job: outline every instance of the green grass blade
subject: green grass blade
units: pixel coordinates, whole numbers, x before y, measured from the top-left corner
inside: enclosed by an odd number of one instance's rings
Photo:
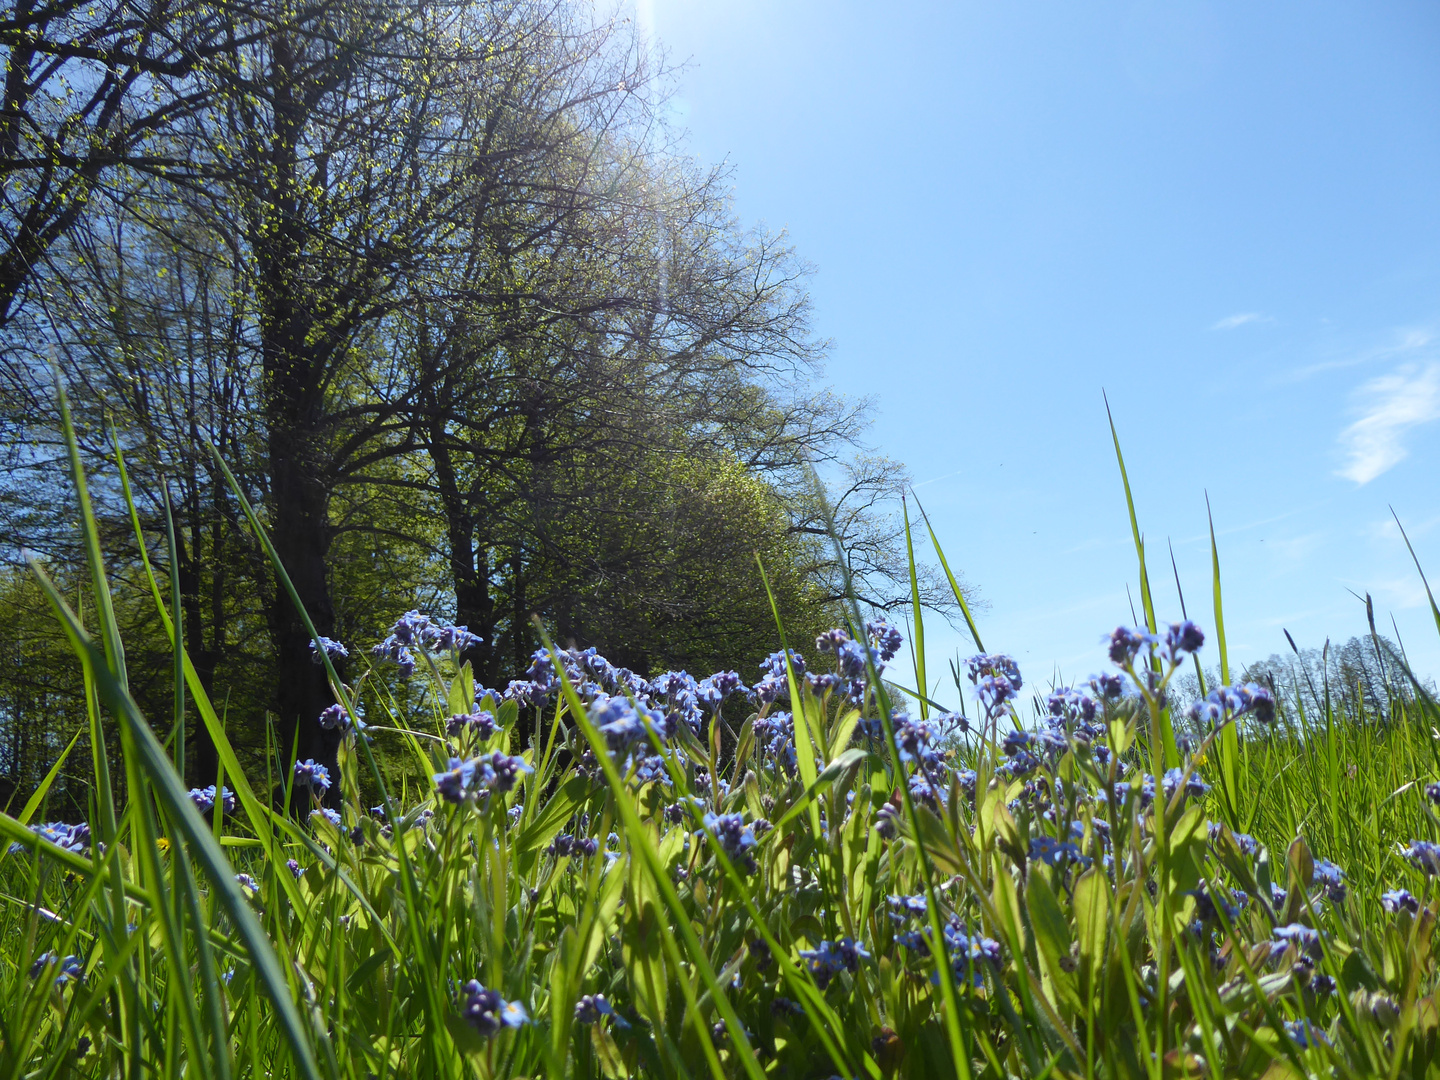
[[[1118,465],[1122,480],[1139,570],[1139,584],[1146,625],[1152,635],[1159,631],[1149,578],[1143,537],[1140,532],[1132,493],[1116,427],[1108,403],[1108,397],[1105,397],[1105,405]],[[1179,754],[1174,737],[1169,707],[1160,710],[1159,731],[1162,745],[1159,749],[1165,770],[1179,765]],[[1158,658],[1151,658],[1152,669],[1158,673],[1160,663]]]
[[[1152,634],[1157,632],[1157,624],[1146,564],[1143,539],[1140,532],[1132,493],[1115,423],[1108,402],[1105,396],[1105,405],[1125,495],[1133,539],[1139,564],[1139,576],[1142,605],[1145,615],[1147,628]]]
[[[912,604],[913,626],[912,654],[917,686],[920,692],[919,705],[921,719],[928,719],[928,702],[925,696],[930,690],[926,676],[924,625],[910,519],[908,515],[908,504],[902,497],[902,509]]]
[[[241,487],[218,450],[212,445],[210,449],[212,457],[240,506],[248,524],[264,551],[279,584],[289,597],[313,642],[320,637],[268,535]],[[414,958],[431,956],[421,931],[425,900],[419,889],[409,855],[402,843],[396,846],[401,875],[402,894],[409,911],[405,922]],[[393,800],[368,740],[361,738],[355,740],[379,792],[388,821],[400,820],[398,804]],[[429,1022],[436,1031],[444,1028],[446,1012],[439,979],[426,979],[423,1000],[429,1013]],[[339,677],[326,650],[320,649],[317,654],[326,669],[332,689],[343,708],[353,717],[359,714],[349,690]],[[210,730],[218,743],[225,740],[217,722]],[[212,712],[206,716],[207,727],[212,722]],[[453,1048],[453,1053],[458,1056],[459,1048]],[[286,882],[287,889],[294,884]]]
[[[1424,586],[1438,632],[1440,632],[1440,608],[1437,604],[1417,556],[1399,519],[1392,506],[1392,515],[1395,519],[1403,539],[1415,565]]]
[[[1207,518],[1211,545],[1212,561],[1213,601],[1215,624],[1215,634],[1219,656],[1220,672],[1222,684],[1229,685],[1231,681],[1224,624],[1220,565],[1211,509],[1207,492],[1206,496]]]
[[[42,802],[59,774],[64,763],[78,742],[82,731],[77,731],[25,804],[17,819],[22,824],[29,824],[31,818]]]
[[[805,696],[796,682],[795,675],[789,657],[789,648],[776,601],[763,565],[757,552],[756,561],[771,607],[780,637],[786,664],[787,680],[791,691],[797,761],[802,782],[807,788],[815,783],[818,773],[810,723],[806,708]],[[810,812],[812,838],[819,847],[823,836],[819,816],[818,806],[811,805]]]
[[[56,393],[71,480],[74,487],[79,510],[83,545],[92,582],[93,600],[98,611],[108,661],[118,662],[123,680],[123,654],[115,655],[118,639],[109,589],[104,577],[97,530],[67,398],[57,369],[54,374]],[[116,837],[116,822],[113,792],[103,728],[94,711],[90,710],[92,760],[96,786],[95,795],[98,809],[99,839],[105,844],[114,844]]]
[[[173,752],[176,771],[181,777],[185,777],[186,765],[185,695],[185,656],[183,615],[178,562],[178,549],[168,488],[163,489],[168,558],[170,567],[171,609],[173,614],[172,641],[172,653],[174,660],[173,681],[174,707]]]
[[[934,530],[917,495],[912,491],[911,496],[916,502],[926,526],[934,549],[953,592],[977,649],[983,653],[985,648],[982,642],[971,611],[963,592],[950,568]],[[925,691],[925,687],[920,687],[921,693]]]
[[[99,544],[99,535],[73,421],[58,367],[52,371],[71,481],[75,492],[81,534],[107,669],[123,688],[126,684],[125,658]],[[95,830],[101,843],[112,845],[120,841],[103,721],[99,709],[87,702],[99,829]],[[134,963],[129,962],[118,973],[121,1026],[125,1031],[131,1071],[139,1069],[143,1050],[140,1037],[141,1010]],[[117,933],[128,923],[122,874],[116,873],[110,878],[110,922],[112,932]],[[113,934],[105,934],[106,951],[112,961],[116,960]],[[87,669],[84,673],[87,682],[93,683],[95,673]]]
[[[166,633],[171,637],[174,662],[174,761],[176,773],[183,781],[185,772],[185,738],[184,707],[186,682],[198,683],[198,674],[190,667],[183,643],[182,609],[178,569],[178,550],[168,489],[162,487],[166,520],[166,535],[170,572],[172,621],[167,615],[149,557],[118,434],[112,429],[111,437],[123,500],[131,522],[144,572]],[[177,918],[188,918],[193,927],[200,988],[212,1045],[209,1065],[218,1080],[229,1080],[231,1070],[225,1010],[209,928],[189,856],[183,843],[172,847],[172,887],[184,903]],[[196,692],[197,708],[209,708],[208,697],[201,688]],[[268,818],[246,809],[252,821],[262,820],[268,828]],[[298,892],[291,886],[291,903],[299,901]],[[237,762],[233,773],[243,780]],[[187,1010],[193,1006],[193,998],[185,1003]],[[282,885],[291,884],[281,877]]]
[[[1240,752],[1239,733],[1235,724],[1229,724],[1222,730],[1217,741],[1217,750],[1229,813],[1229,824],[1234,828],[1239,828],[1239,764]],[[1212,563],[1212,585],[1216,643],[1219,654],[1220,675],[1223,686],[1231,684],[1224,624],[1221,571],[1211,509],[1207,492],[1206,496],[1207,518],[1211,545]]]
[[[128,691],[108,665],[108,657],[81,626],[77,617],[41,568],[32,562],[32,569],[80,659],[93,676],[101,699],[129,729],[140,764],[170,822],[177,826],[206,869],[214,891],[242,942],[274,1009],[276,1017],[299,1072],[309,1080],[320,1080],[319,1069],[310,1047],[308,1031],[290,994],[288,982],[270,941],[235,879],[235,872],[208,824],[200,815],[175,771],[163,746],[150,729]]]

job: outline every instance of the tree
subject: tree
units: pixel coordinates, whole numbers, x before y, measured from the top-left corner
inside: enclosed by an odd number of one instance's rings
[[[677,155],[654,111],[663,74],[621,25],[596,22],[570,4],[339,0],[298,10],[268,3],[236,9],[184,77],[188,104],[147,136],[147,153],[194,162],[186,171],[122,167],[52,243],[41,288],[17,309],[41,335],[3,327],[6,451],[16,465],[41,475],[56,447],[47,363],[57,362],[73,387],[109,547],[143,594],[131,523],[106,466],[112,427],[127,456],[152,561],[161,564],[166,505],[173,510],[187,647],[209,689],[235,688],[255,748],[264,747],[260,697],[273,686],[279,746],[325,760],[330,750],[313,719],[331,699],[322,669],[311,663],[309,634],[253,542],[209,452],[216,445],[267,524],[285,569],[321,634],[355,641],[376,630],[377,614],[423,602],[448,608],[486,640],[470,657],[485,680],[525,666],[534,611],[567,640],[615,643],[645,664],[769,652],[770,620],[752,561],[761,552],[787,620],[803,626],[833,607],[840,575],[809,480],[814,465],[841,484],[835,492],[844,556],[871,603],[888,607],[908,588],[894,520],[881,507],[906,481],[892,462],[850,458],[867,411],[816,386],[824,345],[809,330],[804,266],[780,237],[746,232],[733,220],[721,173],[699,170]],[[7,535],[68,562],[66,492],[47,484],[3,488]],[[196,778],[213,774],[213,754],[197,729]]]
[[[0,11],[0,49],[4,49],[4,86],[0,112],[0,328],[10,320],[26,286],[40,281],[47,252],[79,222],[96,192],[111,183],[122,191],[136,174],[191,181],[213,174],[213,162],[193,154],[194,147],[175,138],[183,123],[211,109],[213,87],[197,76],[204,65],[239,43],[261,39],[272,29],[271,12],[242,3],[196,3],[189,0],[15,0]],[[236,37],[239,23],[246,23],[251,38]]]

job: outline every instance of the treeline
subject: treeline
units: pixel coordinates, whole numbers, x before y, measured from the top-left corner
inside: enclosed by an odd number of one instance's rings
[[[0,421],[4,425],[0,525],[12,570],[0,582],[0,772],[24,791],[81,725],[84,691],[18,561],[23,549],[42,555],[60,577],[75,560],[72,504],[57,438],[54,373],[68,385],[121,593],[121,618],[155,685],[136,687],[162,713],[169,708],[168,662],[114,460],[123,451],[147,553],[166,581],[165,519],[174,518],[185,647],[240,744],[261,750],[269,716],[280,747],[326,758],[330,749],[311,720],[332,700],[302,624],[273,577],[211,455],[217,449],[264,518],[282,561],[321,633],[360,646],[378,639],[395,615],[415,605],[464,623],[483,640],[466,654],[483,684],[501,684],[527,666],[537,613],[562,643],[594,644],[635,671],[751,665],[775,647],[773,620],[755,562],[760,554],[782,616],[800,639],[833,618],[843,568],[826,533],[831,510],[862,599],[885,609],[909,589],[891,505],[905,478],[897,464],[861,452],[868,405],[833,394],[818,380],[825,344],[810,325],[806,266],[778,235],[743,227],[730,210],[726,175],[685,158],[665,120],[666,64],[628,22],[579,3],[466,0],[5,0],[0,20],[6,74],[0,132]],[[212,783],[216,758],[203,729],[189,729],[192,780]]]
[[[1296,726],[1325,723],[1327,714],[1357,723],[1388,722],[1393,712],[1426,698],[1436,698],[1434,680],[1417,680],[1401,647],[1388,637],[1377,634],[1350,638],[1342,643],[1327,642],[1321,647],[1293,648],[1289,654],[1277,654],[1246,664],[1234,681],[1264,685],[1275,695],[1277,710],[1291,719]],[[1187,703],[1201,697],[1199,679],[1188,671],[1177,682],[1178,699]],[[1205,672],[1206,687],[1211,688],[1223,684],[1218,667]]]

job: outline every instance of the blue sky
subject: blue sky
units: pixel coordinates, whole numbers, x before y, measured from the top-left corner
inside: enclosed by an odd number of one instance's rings
[[[1102,667],[1101,635],[1129,616],[1137,569],[1101,394],[1108,393],[1129,467],[1161,617],[1180,617],[1165,544],[1171,540],[1191,617],[1211,628],[1207,490],[1219,540],[1232,662],[1285,651],[1284,627],[1305,647],[1365,632],[1364,592],[1387,628],[1392,615],[1417,670],[1440,676],[1440,637],[1388,508],[1394,505],[1433,581],[1440,586],[1440,6],[1416,3],[811,3],[792,0],[636,0],[639,23],[685,68],[670,107],[697,159],[733,165],[735,207],[742,220],[784,230],[812,264],[816,330],[836,342],[826,373],[840,390],[879,399],[873,442],[907,464],[949,556],[988,602],[979,622],[987,647],[1015,654],[1031,681],[1081,677]],[[966,644],[931,627],[932,666]]]

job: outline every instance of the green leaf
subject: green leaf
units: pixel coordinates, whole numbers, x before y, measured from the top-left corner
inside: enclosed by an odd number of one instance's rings
[[[774,829],[767,836],[783,834],[783,827],[848,772],[853,774],[860,764],[872,756],[865,750],[853,747],[829,764],[774,824]]]
[[[983,653],[985,650],[965,596],[949,566],[934,530],[920,501],[912,490],[909,495],[914,498],[924,520],[934,549],[967,625],[969,631],[977,649]],[[922,686],[917,688],[921,694],[926,693],[926,687]]]
[[[832,753],[837,750],[844,750],[849,744],[853,736],[854,731],[861,717],[859,709],[850,709],[838,716],[831,731],[829,738],[829,743]]]
[[[514,849],[517,857],[522,858],[546,846],[560,832],[567,821],[587,800],[592,789],[590,783],[585,777],[576,775],[570,778],[548,799],[543,810],[522,830],[516,839]]]
[[[1308,889],[1314,878],[1314,858],[1308,844],[1303,837],[1297,836],[1287,851],[1287,865],[1290,887],[1294,889]]]
[[[1219,759],[1223,796],[1232,823],[1238,821],[1239,803],[1239,734],[1237,724],[1231,723],[1223,728],[1217,738],[1217,755]],[[1212,516],[1207,493],[1206,502],[1212,557],[1213,601],[1215,624],[1215,637],[1218,648],[1221,680],[1224,685],[1230,685],[1227,644],[1224,623],[1220,566]]]
[[[951,839],[942,821],[928,806],[921,804],[916,806],[916,816],[920,835],[918,839],[923,844],[926,855],[949,874],[960,873],[965,867],[965,862],[959,848]]]
[[[1073,905],[1076,935],[1081,963],[1081,995],[1087,998],[1094,996],[1096,975],[1105,951],[1109,913],[1110,894],[1107,879],[1095,868],[1091,868],[1079,876],[1075,883]]]
[[[1398,517],[1392,507],[1392,513],[1409,552],[1416,566],[1417,572],[1420,576],[1425,589],[1437,630],[1440,633],[1440,605],[1437,604],[1419,561]]]
[[[81,627],[77,617],[41,569],[32,563],[32,568],[80,658],[92,676],[102,700],[130,730],[143,769],[161,806],[206,867],[213,891],[232,922],[269,997],[298,1069],[310,1080],[319,1080],[320,1074],[309,1043],[308,1033],[289,991],[288,983],[272,944],[235,879],[235,872],[213,834],[211,824],[202,819],[159,740],[154,736],[125,687],[108,667],[108,658]]]
[[[489,1041],[480,1035],[473,1026],[457,1015],[450,1013],[443,1018],[445,1025],[455,1044],[463,1053],[475,1057],[483,1056],[489,1045]]]
[[[32,816],[40,805],[57,777],[64,763],[79,740],[81,732],[77,731],[25,804],[17,818],[21,824],[28,825]]]
[[[631,883],[644,879],[644,891],[655,890],[669,912],[665,933],[659,934],[663,948],[674,956],[677,970],[684,961],[680,947],[708,990],[729,1034],[732,1049],[751,1080],[765,1080],[765,1075],[754,1054],[750,1038],[721,985],[646,828],[603,739],[586,714],[583,704],[567,676],[550,640],[537,619],[536,626],[560,676],[562,689],[582,734],[594,752],[624,825],[624,831],[632,853],[630,864],[643,870],[632,871]],[[709,1067],[718,1078],[723,1075],[708,1026],[696,1008],[694,988],[683,974],[678,980]],[[641,905],[632,895],[631,913]]]
[[[1070,929],[1053,891],[1043,872],[1032,871],[1027,877],[1025,895],[1033,929],[1039,946],[1054,971],[1059,972],[1061,957],[1069,957],[1071,945]]]
[[[926,676],[923,614],[918,581],[910,520],[908,516],[908,502],[902,497],[902,508],[911,594],[913,625],[912,655],[919,697],[919,709],[922,720],[928,718],[928,704],[925,696],[930,690]]]
[[[474,685],[471,663],[467,660],[451,681],[448,693],[448,707],[452,715],[460,715],[469,714],[474,708]]]

